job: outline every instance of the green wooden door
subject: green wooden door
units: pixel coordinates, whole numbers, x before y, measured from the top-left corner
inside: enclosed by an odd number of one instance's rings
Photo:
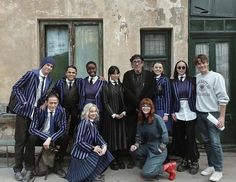
[[[236,144],[236,119],[235,108],[236,98],[234,93],[236,92],[235,81],[235,58],[234,52],[235,48],[235,37],[231,37],[229,36],[225,37],[221,36],[222,37],[212,36],[213,37],[205,36],[193,36],[190,38],[189,59],[191,62],[196,54],[206,54],[209,59],[209,69],[220,73],[224,76],[225,80],[226,86],[227,91],[230,98],[230,101],[227,107],[226,121],[226,129],[222,133],[222,143],[227,144]],[[197,71],[196,70],[194,64],[189,63],[192,75],[195,75]]]

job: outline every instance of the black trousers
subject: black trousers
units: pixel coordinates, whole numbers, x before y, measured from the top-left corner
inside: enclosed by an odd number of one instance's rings
[[[67,124],[67,131],[65,135],[61,138],[60,148],[58,152],[57,159],[59,162],[63,162],[63,159],[66,154],[67,149],[70,139],[76,138],[75,137],[76,133],[78,124],[79,122],[79,112],[76,107],[72,107],[74,108],[66,108]]]
[[[127,112],[126,122],[127,126],[126,124],[127,129],[126,127],[127,135],[126,134],[127,138],[127,148],[129,151],[131,144],[132,146],[135,142],[135,139],[137,127],[137,121],[138,113],[137,111]]]
[[[25,166],[26,170],[33,170],[35,165],[35,146],[43,146],[43,143],[46,142],[39,137],[34,135],[30,135],[28,138],[27,144],[26,145],[25,156],[28,156],[25,159]],[[55,142],[55,145],[60,145],[61,141],[60,139]]]
[[[195,132],[196,120],[189,121],[185,121],[177,120],[177,122],[174,122],[173,125],[173,149],[175,154],[181,157],[186,160],[197,161],[198,161],[199,157],[199,154],[195,137]]]
[[[16,117],[15,132],[15,165],[13,168],[14,172],[21,172],[23,168],[23,163],[27,157],[27,156],[24,151],[26,150],[26,145],[28,138],[29,134],[28,130],[30,125],[31,119],[22,117],[17,115]]]

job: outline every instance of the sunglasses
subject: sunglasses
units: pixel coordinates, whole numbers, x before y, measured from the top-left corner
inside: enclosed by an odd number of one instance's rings
[[[180,70],[180,69],[184,69],[183,70],[187,67],[183,66],[179,66],[176,68]]]

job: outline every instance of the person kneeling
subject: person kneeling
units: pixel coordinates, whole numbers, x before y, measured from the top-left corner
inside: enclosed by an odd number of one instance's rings
[[[157,179],[161,175],[163,171],[167,172],[169,175],[169,180],[174,180],[176,176],[176,162],[172,162],[162,165],[167,156],[167,151],[166,146],[168,142],[168,134],[167,129],[163,120],[159,116],[154,114],[155,110],[152,100],[145,97],[140,103],[139,107],[138,120],[136,138],[136,143],[130,147],[131,155],[134,159],[135,163],[138,167],[142,168],[142,172],[141,177],[147,179]]]

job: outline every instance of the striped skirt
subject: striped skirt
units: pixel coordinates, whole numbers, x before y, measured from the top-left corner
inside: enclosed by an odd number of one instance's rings
[[[70,163],[66,177],[66,179],[70,182],[91,182],[106,169],[114,158],[113,157],[109,151],[107,151],[105,155],[101,156],[99,156],[95,153],[91,153],[87,158],[83,159],[79,159],[72,157]]]

